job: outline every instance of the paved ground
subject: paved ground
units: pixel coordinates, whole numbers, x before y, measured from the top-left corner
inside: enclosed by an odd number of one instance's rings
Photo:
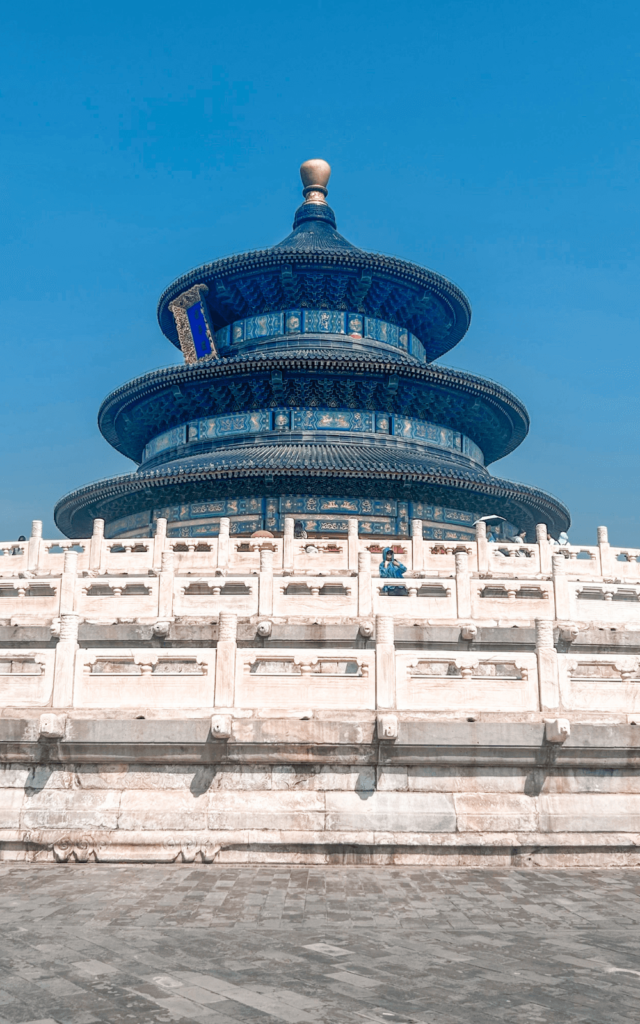
[[[640,1019],[640,873],[631,871],[515,871],[201,866],[13,865],[0,865],[0,1024],[93,1024],[169,1024],[176,1021],[210,1024],[401,1024],[408,1021],[429,1024],[534,1024],[584,1022],[637,1024]]]

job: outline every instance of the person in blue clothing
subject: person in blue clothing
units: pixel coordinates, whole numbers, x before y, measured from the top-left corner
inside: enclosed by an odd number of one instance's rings
[[[395,559],[392,547],[384,547],[382,555],[382,560],[379,566],[379,576],[385,578],[401,579],[406,571],[406,567]],[[381,592],[386,595],[403,595],[407,592],[404,587],[385,586]]]

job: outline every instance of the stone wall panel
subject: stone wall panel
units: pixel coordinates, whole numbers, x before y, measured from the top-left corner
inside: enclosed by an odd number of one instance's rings
[[[147,829],[152,830],[201,830],[207,827],[206,819],[208,799],[206,795],[197,796],[188,791],[180,790],[127,790],[122,792],[118,827],[123,830]]]
[[[446,794],[403,793],[375,792],[370,794],[342,793],[326,793],[327,821],[327,830],[368,829],[383,832],[411,831],[434,832],[452,832],[457,828],[453,799]]]
[[[532,832],[538,829],[538,810],[537,799],[533,797],[502,793],[458,793],[453,797],[459,832]]]
[[[216,831],[230,829],[289,829],[294,831],[319,830],[324,829],[325,809],[325,795],[313,791],[301,792],[272,791],[267,798],[261,791],[217,791],[210,794],[208,806],[207,824],[210,829]]]
[[[59,790],[46,787],[38,791],[25,791],[20,818],[20,823],[24,829],[117,829],[121,794],[110,790],[105,792],[96,792],[77,790]]]
[[[540,808],[540,830],[546,832],[591,832],[596,833],[619,832],[640,832],[640,794],[566,794],[562,794],[544,794],[539,798]]]

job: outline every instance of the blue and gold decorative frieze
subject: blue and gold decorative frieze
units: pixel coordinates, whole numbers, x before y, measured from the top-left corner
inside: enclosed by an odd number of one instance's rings
[[[462,450],[465,455],[484,466],[484,455],[479,446],[472,441],[469,437],[462,435]]]
[[[429,540],[454,541],[471,541],[475,540],[475,532],[472,530],[453,530],[434,527],[426,527],[423,531],[423,538]]]
[[[247,535],[260,528],[280,533],[284,528],[284,517],[293,517],[311,532],[347,532],[349,516],[359,518],[359,533],[383,536],[409,536],[411,519],[422,519],[424,538],[435,540],[473,539],[476,516],[473,512],[401,500],[313,495],[289,495],[281,497],[253,497],[200,501],[163,507],[122,518],[109,524],[109,537],[135,532],[139,535],[153,535],[158,518],[167,518],[169,536],[216,536],[219,531],[219,521],[222,516],[231,518],[231,533]]]
[[[433,444],[456,451],[462,452],[462,435],[457,431],[421,420],[393,415],[393,432],[395,436],[427,441]]]
[[[285,330],[286,334],[300,334],[303,330],[303,316],[301,310],[290,310],[285,313]]]
[[[457,431],[420,419],[364,410],[316,408],[291,409],[290,408],[265,409],[201,418],[162,433],[147,444],[143,453],[143,461],[147,461],[164,452],[193,443],[275,431],[337,431],[348,433],[386,434],[414,442],[421,442],[464,455],[484,466],[483,452],[473,441]]]
[[[428,505],[421,502],[411,502],[411,518],[421,519],[427,521],[443,522],[473,526],[477,517],[475,513],[436,506]]]
[[[183,444],[187,443],[187,425],[181,425],[163,433],[148,443],[144,450],[143,456],[144,460],[154,457],[164,451]]]
[[[303,430],[332,430],[366,432],[374,432],[374,413],[365,411],[321,409],[292,410],[292,428]]]
[[[284,322],[284,314],[281,312],[276,312],[245,319],[245,327],[244,340],[250,340],[277,336],[283,334]]]
[[[303,318],[303,333],[321,333],[346,334],[346,313],[337,311],[323,310],[305,310]]]
[[[404,328],[376,318],[364,316],[356,312],[310,309],[291,309],[286,311],[269,313],[242,319],[215,332],[215,343],[221,351],[256,340],[275,338],[288,335],[323,334],[376,341],[398,348],[426,363],[426,351],[419,339]]]

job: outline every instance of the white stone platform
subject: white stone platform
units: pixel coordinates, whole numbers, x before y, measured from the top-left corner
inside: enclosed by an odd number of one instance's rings
[[[225,519],[218,539],[169,539],[162,519],[154,539],[105,540],[99,519],[90,540],[44,541],[37,522],[29,541],[0,544],[0,859],[269,861],[539,865],[640,864],[640,550],[612,548],[602,527],[595,547],[554,546],[539,526],[537,544],[491,544],[479,523],[475,542],[426,541],[416,520],[410,538],[358,538],[356,520],[342,539],[295,540],[290,519],[283,537],[232,537]],[[377,568],[387,543],[407,569],[403,580],[380,579]]]

